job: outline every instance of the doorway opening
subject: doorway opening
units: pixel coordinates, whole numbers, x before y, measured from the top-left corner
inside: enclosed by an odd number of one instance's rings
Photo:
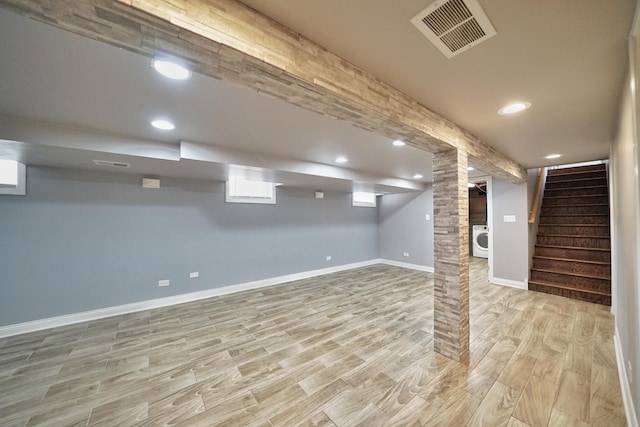
[[[492,177],[481,173],[469,177],[469,255],[470,265],[473,264],[477,268],[487,269],[487,276],[491,282],[493,276],[493,239],[491,231],[492,227]]]

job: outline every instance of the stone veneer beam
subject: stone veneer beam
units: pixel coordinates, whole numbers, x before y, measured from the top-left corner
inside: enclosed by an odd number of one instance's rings
[[[521,166],[445,118],[421,105],[409,97],[306,38],[234,0],[55,0],[0,0],[0,5],[42,22],[151,57],[164,54],[176,55],[189,63],[193,70],[212,77],[247,87],[313,111],[336,118],[385,136],[404,139],[410,145],[432,152],[455,148],[467,151],[475,166],[487,173],[516,183],[523,182],[526,175]]]
[[[469,223],[468,212],[469,206],[467,182],[468,178],[467,165],[467,155],[463,150],[454,149],[434,154],[433,167],[434,244],[435,273],[434,284],[434,350],[448,357],[460,361],[467,360],[469,349]]]

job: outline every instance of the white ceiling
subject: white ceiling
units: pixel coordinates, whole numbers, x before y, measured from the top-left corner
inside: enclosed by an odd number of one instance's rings
[[[421,189],[431,178],[431,154],[407,146],[399,148],[391,146],[391,140],[271,98],[199,75],[186,82],[172,82],[154,73],[147,58],[38,23],[0,9],[0,116],[0,140],[22,141],[0,143],[0,158],[17,157],[31,164],[98,169],[90,160],[103,152],[133,164],[129,172],[206,179],[224,179],[229,161],[259,167],[287,185],[346,189],[367,184],[376,191],[403,191]],[[356,0],[284,0],[272,1],[242,0],[246,4],[306,36],[448,118],[527,167],[607,158],[627,64],[626,41],[633,13],[634,0],[567,0],[542,3],[538,0],[479,0],[498,32],[493,38],[451,59],[446,59],[408,20],[429,4],[431,0],[405,0],[401,2],[364,2]],[[180,141],[196,142],[212,149],[207,158],[180,160]],[[513,99],[532,102],[532,109],[511,117],[499,116],[496,111]],[[166,134],[151,128],[148,122],[157,115],[170,117],[178,127]],[[48,138],[28,128],[46,129],[53,124],[55,137]],[[565,155],[558,161],[543,160],[543,156],[556,151]],[[351,160],[344,166],[335,165],[334,158],[344,154]],[[166,157],[149,155],[160,144]],[[414,173],[424,174],[424,179],[412,179]]]
[[[497,31],[497,35],[451,59],[446,59],[409,21],[434,0],[373,1],[349,0],[273,0],[241,0],[242,2],[316,42],[451,120],[527,168],[543,166],[559,162],[567,163],[608,158],[624,77],[627,70],[627,42],[634,10],[635,0],[571,0],[551,1],[529,0],[479,0]],[[530,110],[511,117],[496,115],[497,109],[514,100],[524,100],[532,103]],[[547,161],[543,156],[557,152],[564,154],[559,161]]]
[[[18,158],[28,164],[89,169],[100,169],[91,161],[101,152],[130,156],[136,153],[140,158],[118,159],[132,163],[132,168],[123,172],[207,179],[225,179],[227,162],[264,168],[264,173],[287,185],[346,190],[367,188],[381,192],[420,190],[431,180],[431,154],[412,147],[394,147],[391,140],[337,120],[308,111],[279,100],[197,74],[187,81],[172,81],[155,72],[149,59],[118,48],[73,34],[0,10],[0,126],[0,139],[39,145],[37,151],[25,144],[9,144],[0,152],[0,156]],[[200,143],[218,149],[217,154],[203,159],[209,163],[202,168],[180,157],[180,141]],[[170,118],[176,125],[175,131],[163,132],[150,126],[150,121],[158,116]],[[153,146],[164,142],[164,154],[159,155],[151,150],[133,152],[123,146],[132,145]],[[174,162],[142,160],[145,156],[164,158],[168,156]],[[341,155],[350,159],[346,165],[337,165],[334,160]],[[95,151],[90,156],[80,150]],[[415,179],[414,174],[421,174],[425,178]]]

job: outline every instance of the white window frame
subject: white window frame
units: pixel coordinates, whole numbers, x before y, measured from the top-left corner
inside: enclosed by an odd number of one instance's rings
[[[370,192],[354,191],[352,194],[352,206],[357,207],[377,207],[377,194]],[[367,201],[358,196],[364,195],[365,193],[369,198],[369,195],[373,195],[373,201]]]
[[[15,186],[9,185],[4,185],[0,184],[0,195],[26,195],[26,165],[20,162],[16,162],[17,166],[17,183]]]
[[[262,181],[247,180],[242,178],[233,178],[226,181],[226,202],[229,203],[261,204],[276,204],[276,183],[268,182],[263,182],[267,184],[271,186],[271,197],[266,197],[262,195],[240,194],[233,194],[233,185],[232,180],[254,182],[262,182]]]

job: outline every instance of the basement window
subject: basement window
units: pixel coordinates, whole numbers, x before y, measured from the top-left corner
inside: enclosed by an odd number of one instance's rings
[[[26,195],[26,167],[24,164],[11,160],[0,160],[0,195]]]
[[[376,194],[369,192],[353,192],[353,201],[352,206],[359,207],[376,207]]]
[[[268,182],[248,180],[240,178],[230,178],[226,183],[226,202],[231,203],[271,204],[276,204],[276,184],[272,182]]]

